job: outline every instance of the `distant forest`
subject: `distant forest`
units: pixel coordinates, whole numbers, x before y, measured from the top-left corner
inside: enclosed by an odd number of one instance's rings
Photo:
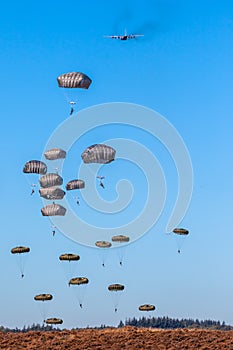
[[[233,326],[226,325],[224,321],[222,323],[219,321],[191,319],[175,319],[167,317],[142,317],[138,319],[132,318],[126,319],[126,322],[120,321],[118,328],[126,326],[134,326],[140,328],[140,327],[151,328],[167,329],[188,328],[197,328],[219,330],[233,330]],[[54,327],[55,326],[35,324],[34,323],[30,326],[25,326],[21,329],[17,327],[13,329],[7,328],[0,326],[0,332],[17,332],[40,331],[61,331],[62,329]],[[111,327],[103,324],[99,327],[92,327],[90,328],[100,329],[109,328]],[[80,328],[73,328],[73,330]]]
[[[219,330],[233,330],[233,327],[224,323],[226,322],[215,321],[209,320],[179,319],[175,319],[167,317],[154,317],[146,318],[148,317],[143,317],[138,319],[134,318],[130,319],[126,319],[125,324],[121,321],[118,327],[122,327],[128,325],[137,327],[156,328],[165,329],[188,328],[201,328]]]

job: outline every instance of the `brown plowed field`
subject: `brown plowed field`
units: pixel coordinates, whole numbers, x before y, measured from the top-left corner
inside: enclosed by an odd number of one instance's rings
[[[24,350],[30,349],[41,350],[61,350],[65,349],[74,350],[86,350],[91,349],[100,350],[104,349],[109,350],[120,350],[124,349],[131,350],[145,350],[149,349],[154,350],[183,350],[187,349],[202,350],[219,350],[224,349],[229,350],[233,350],[233,331],[222,331],[198,329],[183,329],[167,330],[139,328],[127,326],[122,328],[91,329],[73,330],[64,330],[60,332],[55,331],[47,332],[40,332],[32,331],[24,333],[0,333],[0,349],[15,350],[21,349]]]

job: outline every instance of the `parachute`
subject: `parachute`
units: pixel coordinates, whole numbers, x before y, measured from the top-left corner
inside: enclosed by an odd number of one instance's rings
[[[45,158],[49,160],[53,160],[62,159],[66,158],[66,151],[63,150],[59,148],[52,148],[54,149],[47,150],[44,154]]]
[[[74,277],[76,278],[71,278],[69,281],[69,286],[71,285],[78,286],[78,288],[74,288],[75,293],[79,303],[80,308],[82,308],[82,304],[84,297],[86,289],[86,287],[89,282],[88,278],[84,277]]]
[[[63,180],[62,177],[55,173],[48,173],[40,178],[39,182],[40,182],[41,187],[46,188],[50,187],[59,186],[63,184]]]
[[[59,258],[60,261],[76,261],[80,260],[80,256],[76,254],[66,253],[59,256]]]
[[[25,173],[32,173],[39,174],[43,175],[47,173],[47,168],[46,164],[40,161],[36,160],[30,160],[32,161],[28,161],[24,166],[23,171]]]
[[[88,284],[89,282],[88,278],[84,277],[77,277],[70,279],[69,284],[70,285],[79,285]]]
[[[96,244],[95,245],[102,250],[100,255],[102,256],[100,256],[102,263],[103,268],[105,265],[106,257],[107,253],[106,248],[109,248],[113,245],[109,242],[105,241],[98,241],[94,243]]]
[[[130,238],[127,236],[121,235],[117,235],[112,237],[112,242],[117,242],[121,243],[125,242],[129,242]]]
[[[190,232],[186,229],[182,228],[175,228],[173,231],[173,233],[180,235],[188,235],[189,233]]]
[[[111,284],[113,285],[109,285],[108,288],[109,291],[123,291],[124,289],[124,285],[118,284]]]
[[[40,196],[46,199],[51,200],[62,200],[66,193],[61,188],[53,187],[49,187],[47,188],[40,188],[39,190]]]
[[[82,154],[81,156],[83,160],[84,163],[95,163],[106,164],[112,162],[115,158],[116,150],[115,150],[111,147],[104,144],[94,144],[86,149]]]
[[[42,208],[41,211],[42,215],[45,216],[64,216],[66,213],[66,209],[62,206],[54,203],[49,205],[48,205]]]
[[[66,73],[61,75],[57,78],[58,84],[59,87],[68,88],[79,88],[88,89],[92,81],[88,76],[83,73],[79,72],[69,72],[71,73]]]
[[[19,246],[18,247],[12,248],[11,251],[12,254],[19,254],[26,253],[30,252],[30,248],[29,247]]]
[[[155,306],[153,305],[148,304],[144,304],[144,305],[139,306],[139,310],[142,311],[154,311],[155,310]]]
[[[130,241],[130,238],[128,236],[122,235],[117,235],[112,237],[112,242],[118,244],[118,252],[119,262],[122,267],[123,258],[125,254],[126,246],[122,245],[124,246],[119,246]]]
[[[123,291],[124,289],[124,285],[118,284],[112,284],[108,286],[108,290],[111,292],[113,300],[114,306],[114,311],[117,312],[118,308],[119,300],[120,296],[119,292]]]
[[[186,237],[189,233],[190,232],[186,229],[182,228],[175,228],[173,231],[174,235],[175,233],[176,242],[178,250],[177,249],[178,253],[181,253],[181,248],[184,243],[184,241]]]
[[[77,263],[76,262],[80,260],[80,256],[76,254],[66,253],[59,256],[59,260],[63,263],[61,264],[65,274],[66,280],[71,279],[71,277],[75,275],[76,273],[75,271],[77,267]]]
[[[28,247],[22,246],[18,246],[11,249],[11,253],[17,256],[17,264],[19,267],[21,274],[22,279],[24,277],[24,273],[26,258],[27,257],[23,255],[26,253],[28,253],[30,252],[30,248]]]
[[[63,320],[58,318],[49,318],[45,320],[45,323],[48,324],[62,324],[63,322]]]
[[[38,294],[40,295],[36,295],[34,298],[35,301],[44,301],[42,302],[46,301],[49,301],[53,299],[53,296],[50,294]]]
[[[35,299],[33,300],[43,302],[38,304],[40,311],[41,314],[43,318],[44,321],[47,316],[49,307],[49,303],[47,303],[47,301],[51,301],[53,298],[54,297],[50,294],[41,294],[34,296],[34,298]]]
[[[98,241],[94,244],[98,247],[101,248],[109,248],[113,245],[109,242],[105,241]]]
[[[85,187],[85,182],[82,180],[80,180],[76,179],[78,180],[73,180],[69,181],[66,185],[66,190],[70,190],[81,189]]]

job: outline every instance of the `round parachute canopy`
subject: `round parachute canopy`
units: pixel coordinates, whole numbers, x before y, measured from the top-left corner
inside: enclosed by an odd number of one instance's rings
[[[36,160],[30,160],[32,161],[28,161],[24,166],[23,171],[25,173],[32,173],[39,174],[43,175],[47,173],[47,168],[46,164],[40,161]]]
[[[117,235],[112,237],[112,242],[129,242],[130,238],[127,236],[121,235]]]
[[[66,190],[70,190],[81,189],[85,187],[85,182],[82,180],[80,180],[76,179],[78,180],[73,180],[69,181],[66,185]]]
[[[63,150],[59,148],[52,148],[54,149],[47,150],[44,154],[45,158],[49,160],[51,160],[64,159],[66,156],[66,151]]]
[[[111,162],[115,159],[116,149],[115,151],[112,147],[102,144],[94,144],[86,149],[82,154],[81,156],[83,160],[84,163],[95,163],[106,164]]]
[[[30,248],[29,247],[19,246],[18,247],[12,248],[11,251],[12,254],[19,254],[26,253],[30,252]]]
[[[84,277],[77,277],[70,279],[69,284],[70,285],[79,285],[88,284],[89,282],[88,278]]]
[[[61,188],[51,187],[52,188],[48,187],[50,188],[40,188],[39,190],[40,196],[46,199],[51,200],[58,200],[63,199],[66,193]]]
[[[63,184],[63,180],[62,177],[55,173],[50,173],[41,177],[39,181],[41,186],[41,187],[46,188],[55,186],[59,186]]]
[[[113,285],[109,285],[108,288],[109,291],[123,291],[124,289],[124,285],[118,284],[111,284]]]
[[[57,79],[59,87],[68,88],[79,88],[88,89],[92,81],[88,76],[80,72],[69,72],[71,73],[66,73],[59,76]]]
[[[176,228],[172,231],[176,234],[181,235],[188,235],[189,233],[190,232],[186,229],[182,228]]]
[[[40,295],[36,295],[34,298],[35,301],[48,301],[53,299],[53,296],[50,294],[38,294]]]
[[[113,245],[109,242],[105,241],[98,241],[94,244],[98,247],[101,248],[109,248]]]
[[[62,261],[76,261],[80,260],[80,256],[76,254],[66,253],[67,254],[63,254],[59,256],[59,259]]]
[[[66,209],[62,206],[54,203],[49,205],[48,205],[42,208],[41,211],[42,215],[45,216],[64,216],[66,212]]]
[[[62,324],[63,322],[63,320],[58,318],[49,318],[45,320],[46,324]]]
[[[144,305],[139,306],[139,310],[142,311],[154,311],[155,310],[155,306],[153,305],[148,304],[144,304]]]

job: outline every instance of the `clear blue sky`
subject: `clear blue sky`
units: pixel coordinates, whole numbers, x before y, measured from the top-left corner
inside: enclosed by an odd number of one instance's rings
[[[1,5],[0,21],[1,83],[0,108],[1,112],[1,233],[0,257],[1,269],[1,304],[0,325],[12,327],[41,322],[41,315],[33,298],[35,294],[46,292],[55,295],[47,316],[61,317],[64,321],[64,327],[81,327],[105,324],[116,325],[127,317],[139,317],[138,304],[153,303],[157,309],[153,316],[163,316],[222,320],[233,325],[232,302],[233,285],[232,272],[233,257],[232,250],[233,242],[231,225],[233,192],[232,188],[233,168],[232,162],[233,58],[233,1],[168,1],[100,1],[96,2],[60,1],[52,3],[43,1],[10,1]],[[178,255],[176,242],[174,238],[165,234],[165,228],[176,197],[177,189],[177,177],[174,165],[165,149],[143,132],[108,126],[100,132],[93,132],[80,144],[100,142],[112,137],[131,138],[143,144],[153,152],[160,162],[166,178],[168,191],[165,207],[159,221],[146,235],[128,247],[124,259],[124,266],[120,269],[116,250],[109,251],[105,269],[101,265],[101,257],[97,250],[76,244],[59,233],[52,237],[49,220],[40,215],[42,203],[38,195],[31,197],[29,185],[22,172],[23,164],[30,159],[39,159],[47,141],[54,129],[68,117],[69,108],[62,92],[57,86],[56,76],[69,71],[82,71],[92,78],[93,82],[88,91],[77,91],[78,105],[79,110],[98,104],[109,102],[129,102],[143,105],[159,112],[173,125],[182,137],[190,153],[194,172],[194,191],[189,209],[180,225],[189,228],[190,234],[182,248],[182,254]],[[115,183],[128,175],[135,191],[129,218],[139,211],[141,202],[145,200],[146,187],[139,169],[135,170],[130,162],[126,167],[121,161],[104,169],[109,190],[100,193],[106,199],[113,200],[115,196]],[[86,289],[84,308],[80,311],[74,292],[69,288],[58,256],[66,252],[78,253],[81,257],[76,274],[89,277],[90,283]],[[15,259],[10,253],[10,249],[17,245],[26,245],[31,247],[25,270],[25,279],[21,280]],[[107,289],[108,284],[117,282],[123,283],[126,290],[122,293],[118,313],[114,314],[112,301]],[[80,164],[80,152],[73,148],[65,170],[65,182],[77,176],[77,169]],[[104,39],[102,35],[121,34],[126,28],[129,33],[142,32],[146,37],[126,42]],[[91,216],[83,201],[80,211],[86,221]],[[91,218],[100,225],[105,219],[96,215]],[[125,222],[124,214],[119,220]]]

